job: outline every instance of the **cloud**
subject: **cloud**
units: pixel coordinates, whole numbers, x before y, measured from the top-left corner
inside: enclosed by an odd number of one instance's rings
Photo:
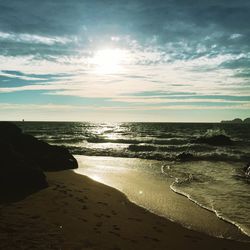
[[[72,41],[71,39],[64,37],[52,37],[36,35],[27,34],[23,33],[19,34],[12,33],[0,32],[0,41],[5,41],[5,40],[9,42],[13,41],[17,43],[37,44],[53,45],[56,44],[66,44]]]
[[[29,92],[39,92],[38,98],[66,98],[70,96],[77,98],[85,98],[105,100],[110,108],[119,104],[125,109],[126,104],[130,110],[133,104],[138,109],[145,105],[145,110],[152,106],[152,111],[156,108],[175,108],[213,109],[218,106],[222,108],[231,107],[246,107],[248,103],[250,94],[249,76],[250,56],[250,2],[245,0],[223,0],[219,1],[191,0],[166,1],[154,0],[133,0],[123,1],[99,0],[87,1],[75,0],[69,1],[63,0],[45,1],[23,0],[1,0],[0,8],[0,95],[24,95]],[[129,59],[123,60],[120,66],[121,72],[114,74],[97,74],[95,66],[91,61],[97,52],[103,49],[109,49],[126,51]],[[234,100],[218,97],[226,96],[239,97]],[[179,98],[177,93],[187,98]],[[163,93],[157,97],[154,93]]]
[[[180,105],[158,106],[135,106],[137,107],[131,106],[127,107],[121,106],[103,106],[101,107],[90,105],[81,106],[77,105],[63,105],[51,104],[53,103],[39,105],[35,104],[29,105],[31,104],[20,104],[6,103],[2,103],[0,112],[9,111],[25,111],[40,112],[44,112],[44,111],[53,113],[56,112],[66,112],[97,111],[113,111],[117,112],[132,111],[150,111],[179,110],[226,110],[224,109],[246,110],[250,108],[250,103],[246,103],[238,105],[232,105],[224,106],[216,105],[212,106],[208,105],[202,106],[198,106],[190,104],[191,105]]]

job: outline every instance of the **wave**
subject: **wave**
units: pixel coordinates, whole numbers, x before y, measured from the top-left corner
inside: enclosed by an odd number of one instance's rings
[[[205,136],[199,137],[190,141],[193,143],[203,143],[215,146],[229,146],[233,145],[233,142],[230,137],[227,136],[222,134],[218,134],[218,135],[209,136]]]
[[[159,145],[181,145],[186,143],[190,141],[189,140],[185,138],[177,138],[159,139],[154,139],[156,138],[148,139],[144,139],[140,138],[136,139],[113,139],[98,137],[91,137],[86,139],[86,141],[90,143],[113,143],[132,144],[142,144],[140,143]]]
[[[249,237],[250,237],[250,233],[245,229],[244,228],[240,223],[238,223],[231,219],[227,217],[222,215],[219,211],[214,208],[213,206],[205,205],[199,202],[195,199],[189,194],[183,191],[182,191],[175,186],[176,184],[176,182],[173,182],[170,187],[172,191],[176,193],[184,196],[194,203],[202,208],[212,212],[216,214],[216,216],[224,221],[225,221],[231,224],[236,226],[241,232]],[[242,241],[250,242],[250,240],[244,240]]]
[[[130,145],[128,148],[128,150],[137,152],[144,151],[156,151],[158,148],[154,146],[148,145]]]
[[[198,161],[210,161],[215,162],[219,161],[232,162],[247,162],[250,158],[250,154],[244,154],[238,151],[229,151],[231,152],[223,151],[209,151],[211,152],[204,151],[200,151],[191,150],[187,148],[180,147],[180,150],[177,148],[173,151],[167,147],[156,147],[152,145],[128,145],[127,149],[115,147],[116,148],[98,148],[78,146],[70,144],[64,146],[67,146],[72,154],[84,155],[93,156],[111,156],[115,157],[136,158],[155,160],[161,160],[173,162]]]
[[[111,139],[96,137],[92,137],[85,140],[90,143],[116,143],[133,144],[137,144],[141,143],[141,141],[134,139]]]

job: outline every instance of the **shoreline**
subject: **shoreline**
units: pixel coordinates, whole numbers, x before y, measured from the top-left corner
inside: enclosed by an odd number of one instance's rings
[[[246,243],[212,237],[205,234],[187,229],[178,224],[156,215],[143,208],[140,207],[129,201],[125,195],[118,190],[95,181],[86,176],[77,174],[69,170],[66,171],[46,173],[50,186],[43,190],[30,196],[23,200],[15,203],[0,204],[0,249],[66,249],[152,249],[188,249],[235,249],[249,249],[250,243]]]
[[[79,168],[73,171],[79,174],[85,175],[108,186],[112,187],[126,195],[129,200],[139,206],[142,207],[150,212],[179,224],[187,228],[195,231],[202,232],[215,237],[237,240],[250,240],[249,236],[244,233],[235,225],[229,221],[219,218],[215,212],[197,204],[186,196],[172,190],[172,180],[163,178],[154,178],[150,170],[148,175],[145,170],[156,164],[161,164],[157,161],[146,161],[135,158],[134,159],[106,157],[96,156],[98,157],[90,156],[75,155],[76,158],[79,164]],[[159,170],[159,165],[155,167]]]
[[[223,217],[218,215],[217,211],[215,211],[207,207],[202,205],[191,198],[188,194],[184,193],[181,192],[176,190],[171,186],[170,189],[175,193],[184,197],[189,201],[190,201],[199,207],[203,209],[216,215],[217,218],[222,221],[235,227],[241,232],[245,239],[245,236],[248,237],[249,241],[248,239],[246,242],[250,242],[250,236],[245,232],[244,231],[238,224],[234,222],[229,220],[229,219]],[[245,241],[240,239],[237,241],[243,241],[243,242]]]

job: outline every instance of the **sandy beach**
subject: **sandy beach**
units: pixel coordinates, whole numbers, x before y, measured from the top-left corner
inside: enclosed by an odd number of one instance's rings
[[[151,213],[141,208],[130,202],[121,192],[97,182],[87,177],[77,174],[72,171],[56,172],[46,173],[50,187],[32,195],[23,200],[18,202],[0,205],[0,249],[99,249],[202,249],[249,249],[250,243],[239,242],[211,237],[204,234],[186,229],[179,225]]]

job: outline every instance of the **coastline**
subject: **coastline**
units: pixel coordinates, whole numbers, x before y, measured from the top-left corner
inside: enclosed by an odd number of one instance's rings
[[[113,188],[95,181],[85,176],[79,175],[69,170],[65,171],[45,173],[49,183],[49,187],[39,192],[34,194],[19,202],[0,205],[0,249],[7,249],[118,249],[211,249],[249,249],[250,243],[239,242],[223,239],[214,238],[205,234],[187,229],[180,225],[153,214],[129,201],[124,194]]]
[[[223,218],[225,217],[219,215],[217,211],[213,210],[212,209],[205,206],[204,206],[193,199],[187,194],[183,192],[178,191],[172,186],[171,185],[171,190],[177,194],[182,196],[184,197],[206,211],[210,212],[211,213],[215,214],[215,215],[218,219],[218,220],[222,221],[231,226],[238,229],[242,234],[243,236],[244,234],[243,239],[237,239],[240,241],[244,241],[245,237],[245,236],[249,238],[249,240],[246,240],[250,242],[250,238],[246,232],[236,223],[227,218]]]
[[[160,169],[162,162],[150,160],[143,160],[135,158],[118,158],[110,157],[73,155],[75,156],[79,164],[79,168],[74,170],[74,172],[87,176],[104,184],[114,188],[126,195],[130,201],[143,208],[159,216],[180,224],[185,227],[192,230],[202,232],[215,237],[237,240],[243,240],[250,239],[242,231],[239,227],[227,220],[221,218],[213,211],[201,205],[182,194],[172,190],[173,179],[169,178],[161,178]],[[151,171],[154,165],[155,170]]]

